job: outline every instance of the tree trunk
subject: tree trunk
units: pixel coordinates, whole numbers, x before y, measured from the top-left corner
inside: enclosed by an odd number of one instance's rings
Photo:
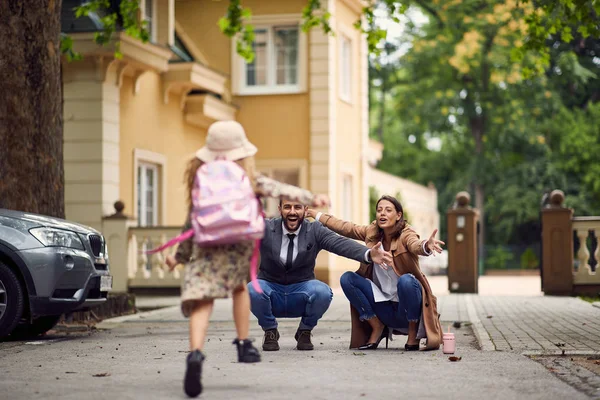
[[[473,186],[475,190],[475,208],[477,208],[479,212],[479,223],[478,246],[478,256],[480,262],[484,261],[485,255],[485,212],[484,208],[485,204],[485,194],[484,187],[481,181],[480,168],[477,168],[477,170]],[[483,136],[484,124],[483,117],[478,117],[471,120],[471,129],[475,142],[475,149],[478,162],[484,157]]]
[[[63,124],[60,39],[60,19],[62,0],[1,0],[0,8],[0,207],[26,211],[64,218]]]

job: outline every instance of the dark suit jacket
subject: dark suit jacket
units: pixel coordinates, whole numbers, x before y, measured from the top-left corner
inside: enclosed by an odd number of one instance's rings
[[[258,278],[280,284],[292,284],[315,279],[314,269],[317,256],[320,250],[325,250],[350,259],[365,263],[364,257],[368,248],[352,240],[340,236],[317,222],[304,221],[298,237],[298,253],[291,268],[286,271],[285,265],[280,261],[280,256],[283,232],[281,218],[266,219],[265,233],[260,250],[261,260]]]

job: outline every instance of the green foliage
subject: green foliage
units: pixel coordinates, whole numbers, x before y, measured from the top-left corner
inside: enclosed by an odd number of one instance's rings
[[[526,48],[534,50],[549,56],[550,50],[546,43],[549,36],[559,34],[562,42],[570,43],[577,34],[584,38],[600,36],[600,2],[596,0],[520,0],[524,7],[530,7],[531,12],[527,16],[526,21],[528,26]]]
[[[249,63],[253,61],[255,56],[253,48],[253,44],[255,36],[253,26],[244,22],[249,19],[251,19],[251,9],[242,7],[240,0],[230,0],[230,2],[225,16],[218,20],[218,24],[221,31],[230,38],[236,38],[236,52],[240,55]]]
[[[304,8],[302,11],[302,15],[303,21],[302,28],[304,32],[307,32],[311,29],[315,27],[320,26],[325,33],[328,34],[334,33],[333,32],[329,22],[331,15],[330,13],[321,9],[321,0],[308,0],[308,4]],[[314,15],[318,13],[321,15]]]
[[[74,8],[76,17],[79,18],[93,13],[99,16],[104,30],[95,33],[94,38],[95,43],[103,46],[109,44],[112,40],[114,34],[119,27],[129,36],[140,40],[147,43],[150,39],[150,35],[147,29],[147,22],[138,18],[140,9],[139,4],[139,0],[121,0],[118,10],[112,8],[109,0],[92,0]],[[73,50],[73,40],[67,35],[61,35],[61,52],[66,55],[68,61],[79,60],[83,57]],[[121,59],[123,54],[120,51],[120,41],[115,41],[115,57]]]
[[[377,200],[378,202],[380,196],[377,190],[374,186],[370,186],[369,189],[369,214],[370,220],[368,221],[372,221],[376,220],[376,208]]]
[[[509,251],[505,249],[501,246],[496,246],[489,251],[485,261],[485,269],[507,269],[510,263],[513,259],[513,254]]]
[[[64,54],[69,62],[79,60],[83,59],[81,55],[73,50],[73,42],[71,37],[67,35],[61,33],[60,50],[62,54]]]
[[[581,215],[591,214],[596,215],[600,205],[600,165],[599,161],[600,147],[600,103],[588,104],[587,110],[578,108],[570,110],[562,106],[556,114],[549,117],[542,127],[549,140],[553,152],[552,157],[553,164],[565,175],[568,182],[577,184],[577,191],[570,189],[567,184],[567,204],[575,207],[576,214]]]
[[[509,2],[495,1],[478,6],[476,1],[464,0],[423,12],[437,11],[439,18],[433,17],[423,26],[413,26],[392,46],[407,48],[407,52],[386,72],[387,64],[371,65],[371,135],[384,142],[384,155],[377,168],[425,184],[432,181],[438,190],[438,201],[441,218],[441,238],[445,236],[445,214],[458,191],[467,190],[474,196],[474,183],[478,182],[485,190],[484,219],[487,243],[495,245],[532,243],[539,240],[539,208],[542,194],[556,188],[565,190],[568,204],[580,215],[596,215],[600,207],[599,152],[600,129],[597,123],[600,118],[600,66],[595,58],[600,52],[600,39],[577,37],[568,44],[555,37],[547,43],[550,50],[549,68],[538,73],[543,57],[526,49],[523,43],[527,28],[524,9],[506,7]],[[527,57],[516,64],[512,57],[516,47]],[[526,72],[527,68],[539,74],[534,78]],[[436,148],[430,147],[433,139],[439,141]],[[476,142],[477,134],[481,136],[481,147]],[[502,16],[509,11],[512,17]]]
[[[520,258],[520,264],[522,269],[537,269],[539,266],[539,260],[532,248],[527,248],[522,254]]]

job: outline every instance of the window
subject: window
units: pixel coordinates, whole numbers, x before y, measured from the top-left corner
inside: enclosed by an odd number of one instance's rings
[[[341,35],[340,38],[340,48],[339,71],[340,82],[339,83],[339,95],[341,99],[348,102],[352,102],[352,42],[348,37]]]
[[[305,53],[305,34],[301,32],[297,22],[269,25],[261,25],[257,23],[253,45],[255,57],[251,63],[246,63],[235,51],[235,43],[233,46],[234,56],[239,62],[234,64],[233,78],[234,90],[237,94],[262,94],[295,93],[304,90],[304,76],[306,68]]]
[[[158,225],[158,217],[159,209],[158,205],[159,177],[159,170],[158,166],[154,164],[144,163],[138,163],[137,176],[137,200],[138,222],[140,226],[153,226]]]
[[[139,226],[155,226],[165,224],[166,205],[167,201],[164,178],[168,176],[167,171],[167,158],[163,154],[157,153],[143,149],[135,148],[133,154],[133,168],[132,172],[133,178],[133,202],[134,206],[133,214],[137,216]]]
[[[342,219],[347,220],[353,220],[352,212],[353,208],[353,204],[352,200],[353,196],[352,179],[352,175],[344,175],[342,185]]]
[[[155,15],[154,10],[154,0],[144,0],[143,13],[143,20],[147,22],[146,29],[149,31],[150,41],[156,41],[155,34],[155,23],[154,19]]]
[[[245,83],[248,88],[257,87],[293,87],[297,85],[298,81],[298,72],[299,30],[298,26],[276,27],[260,28],[255,30],[255,40],[253,44],[253,48],[255,53],[255,58],[252,63],[246,65],[246,79]]]

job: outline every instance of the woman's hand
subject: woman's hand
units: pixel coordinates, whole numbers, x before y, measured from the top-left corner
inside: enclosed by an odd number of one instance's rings
[[[316,208],[327,207],[330,205],[330,200],[329,196],[322,194],[318,194],[314,196],[313,201],[311,205]]]
[[[169,268],[169,272],[170,270],[172,272],[178,264],[178,263],[175,258],[171,255],[168,255],[165,260],[166,263]]]
[[[436,235],[438,231],[436,228],[426,243],[426,249],[435,256],[435,252],[440,253],[442,253],[442,245],[446,244],[442,241],[435,239],[435,235]]]

